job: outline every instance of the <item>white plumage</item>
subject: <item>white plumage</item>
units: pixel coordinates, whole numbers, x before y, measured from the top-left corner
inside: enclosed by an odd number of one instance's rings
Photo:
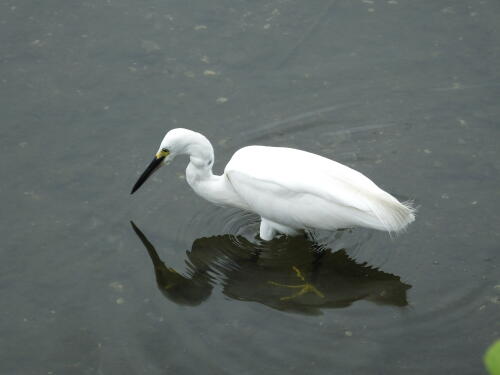
[[[260,237],[265,240],[271,240],[277,233],[294,234],[303,229],[320,229],[333,230],[346,227],[361,226],[391,232],[401,231],[414,220],[414,209],[410,203],[402,203],[380,188],[363,174],[337,162],[315,154],[291,148],[258,146],[248,146],[237,151],[228,163],[222,176],[216,176],[211,173],[214,157],[212,145],[202,134],[185,129],[173,129],[163,138],[154,166],[150,165],[134,187],[134,192],[158,166],[172,159],[179,154],[186,154],[191,157],[186,172],[187,181],[196,193],[214,203],[232,206],[251,211],[261,216]],[[158,163],[160,153],[167,155]]]

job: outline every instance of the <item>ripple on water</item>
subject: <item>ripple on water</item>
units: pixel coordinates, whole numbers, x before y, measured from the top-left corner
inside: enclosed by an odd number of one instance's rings
[[[204,306],[203,314],[197,314],[195,319],[187,315],[177,328],[177,337],[202,337],[205,344],[192,349],[205,363],[217,349],[217,356],[232,359],[224,364],[234,373],[252,367],[256,358],[272,370],[273,364],[286,362],[290,371],[299,371],[306,362],[312,368],[325,359],[325,350],[317,351],[316,347],[327,347],[339,371],[371,363],[380,357],[381,342],[395,342],[391,349],[398,351],[398,340],[401,336],[412,337],[452,331],[458,321],[465,321],[477,314],[488,281],[466,282],[467,278],[455,278],[449,274],[434,274],[434,282],[427,280],[433,271],[428,255],[408,251],[417,247],[410,242],[422,241],[418,234],[406,233],[401,241],[375,231],[360,229],[310,233],[306,236],[282,237],[264,243],[257,238],[260,218],[250,213],[207,205],[190,219],[177,233],[175,243],[187,245],[186,270],[174,270],[168,266],[168,259],[161,259],[154,247],[136,227],[136,231],[146,247],[153,263],[158,287],[169,301],[184,306]],[[327,116],[344,107],[328,108],[276,122],[272,126],[253,129],[241,137],[244,144],[262,143],[295,146],[298,139],[302,148],[313,150],[317,147],[314,138],[301,136],[313,125],[322,138],[323,155],[333,157],[332,149],[340,162],[367,163],[369,169],[383,161],[388,148],[385,141],[398,138],[402,129],[392,124],[359,124],[346,130],[330,126],[334,121]],[[220,307],[208,306],[211,297],[217,306],[230,306],[232,319],[220,321]],[[385,134],[376,142],[372,142],[382,128]],[[286,339],[281,345],[276,345],[276,337]],[[363,150],[363,156],[358,155],[358,150]],[[227,305],[224,299],[234,303]]]
[[[220,286],[224,295],[232,299],[242,301],[253,301],[277,310],[316,315],[323,313],[321,309],[347,307],[356,301],[363,300],[383,305],[406,306],[408,285],[402,282],[398,276],[384,272],[365,263],[356,262],[349,254],[349,244],[353,249],[362,246],[359,238],[348,231],[337,231],[331,237],[324,236],[323,241],[317,241],[313,236],[280,237],[268,242],[261,241],[255,237],[255,219],[248,220],[248,215],[234,211],[223,215],[227,218],[226,234],[199,238],[195,240],[187,254],[185,276],[179,273],[166,265],[160,258],[155,248],[138,228],[134,226],[135,231],[145,246],[153,262],[158,286],[167,298],[175,302],[190,305],[198,305],[207,299],[216,284]],[[340,242],[346,246],[334,251],[327,240]],[[249,236],[244,238],[243,233]]]
[[[355,330],[347,322],[348,313],[342,313],[332,320],[305,320],[301,317],[322,315],[329,310],[342,311],[356,302],[402,308],[408,305],[407,293],[411,286],[401,281],[400,277],[355,260],[349,256],[349,248],[361,248],[371,236],[363,232],[337,231],[332,234],[314,233],[310,236],[281,237],[265,243],[257,239],[258,221],[255,216],[233,210],[225,211],[216,210],[210,220],[222,222],[225,234],[199,238],[193,241],[190,250],[186,252],[186,270],[181,273],[168,266],[168,260],[160,258],[159,253],[140,230],[134,226],[134,230],[145,246],[152,261],[158,288],[168,300],[178,305],[189,306],[210,305],[200,314],[179,316],[180,321],[169,333],[181,342],[185,338],[200,337],[207,345],[189,345],[192,358],[199,357],[205,362],[214,356],[226,358],[225,365],[236,371],[251,367],[256,358],[272,367],[299,371],[304,363],[322,362],[325,352],[315,350],[324,343],[326,333],[339,366],[347,368],[353,364],[350,355],[357,345],[355,341],[348,340]],[[218,295],[237,303],[230,305],[234,318],[220,322],[220,306],[228,306]],[[368,342],[364,346],[365,360],[377,354],[377,347]],[[370,324],[372,313],[370,309],[357,310],[358,318]],[[202,219],[206,215],[198,215],[197,224],[210,225]],[[276,345],[275,339],[280,337],[287,338],[286,342]],[[342,244],[342,248],[331,249],[334,243]],[[215,305],[207,303],[210,298],[215,298]]]

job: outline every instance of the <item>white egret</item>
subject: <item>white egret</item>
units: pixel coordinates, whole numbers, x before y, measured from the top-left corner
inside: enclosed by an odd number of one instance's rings
[[[260,236],[263,240],[270,240],[278,234],[294,235],[302,230],[315,229],[332,230],[356,226],[360,226],[390,232],[399,232],[415,219],[413,205],[408,202],[400,202],[361,173],[337,162],[315,154],[292,148],[257,146],[247,146],[237,151],[226,166],[224,173],[220,177],[213,174],[214,153],[212,145],[206,137],[199,133],[187,129],[177,128],[169,131],[165,136],[153,160],[137,181],[132,190],[131,195],[161,166],[168,163],[178,155],[189,155],[190,161],[186,170],[186,178],[188,183],[197,194],[215,204],[231,206],[256,213],[261,217]]]

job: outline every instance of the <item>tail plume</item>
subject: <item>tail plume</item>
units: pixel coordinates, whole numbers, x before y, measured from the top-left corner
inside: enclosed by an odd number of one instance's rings
[[[405,230],[407,226],[415,220],[416,209],[414,205],[413,201],[408,201],[400,202],[395,198],[388,194],[388,197],[381,198],[370,201],[370,206],[372,211],[383,226],[381,229],[388,231],[392,236],[392,233],[397,233]]]

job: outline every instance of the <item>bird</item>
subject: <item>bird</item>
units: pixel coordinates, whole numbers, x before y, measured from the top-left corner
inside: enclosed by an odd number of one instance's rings
[[[214,163],[214,149],[209,140],[201,133],[182,128],[175,128],[166,133],[154,158],[137,180],[132,189],[131,194],[135,193],[153,173],[163,166],[170,163],[178,155],[188,155],[189,163],[186,169],[186,180],[196,194],[217,205],[235,207],[239,209],[252,212],[260,216],[259,236],[264,242],[283,235],[294,236],[308,231],[321,230],[332,231],[345,228],[362,227],[393,233],[402,232],[415,218],[415,208],[411,201],[400,202],[393,196],[379,187],[365,175],[347,166],[317,154],[293,148],[253,145],[244,147],[236,151],[226,166],[222,175],[214,175],[212,171]]]

